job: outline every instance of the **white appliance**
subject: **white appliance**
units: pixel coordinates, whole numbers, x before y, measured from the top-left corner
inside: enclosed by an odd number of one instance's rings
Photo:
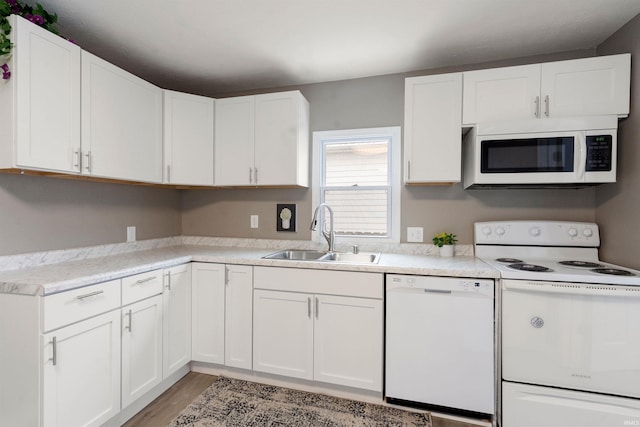
[[[495,412],[494,340],[494,280],[396,275],[386,275],[386,339],[385,394],[388,402],[486,418]]]
[[[475,245],[476,255],[500,271],[501,376],[502,380],[501,411],[502,427],[574,426],[589,427],[640,425],[640,272],[598,260],[599,231],[595,223],[541,221],[506,221],[475,223]]]
[[[576,187],[616,181],[617,129],[617,116],[595,116],[586,118],[571,118],[536,120],[525,120],[496,123],[487,123],[479,124],[467,133],[464,143],[464,188],[501,187]]]

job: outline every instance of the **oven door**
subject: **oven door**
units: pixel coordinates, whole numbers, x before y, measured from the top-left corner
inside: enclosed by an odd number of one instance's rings
[[[584,132],[561,132],[551,134],[547,133],[514,135],[486,135],[476,138],[479,152],[479,170],[482,183],[502,184],[529,184],[536,183],[557,184],[582,183],[585,179],[585,141]]]
[[[590,391],[640,398],[640,287],[550,282],[537,282],[521,280],[502,280],[502,375],[504,380]]]

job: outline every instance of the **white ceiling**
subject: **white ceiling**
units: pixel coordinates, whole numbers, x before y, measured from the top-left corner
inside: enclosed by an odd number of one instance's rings
[[[59,29],[64,36],[74,39],[81,47],[162,87],[210,95],[259,88],[266,88],[404,72],[565,51],[594,48],[640,12],[640,0],[88,0],[38,0],[48,11],[59,15]]]

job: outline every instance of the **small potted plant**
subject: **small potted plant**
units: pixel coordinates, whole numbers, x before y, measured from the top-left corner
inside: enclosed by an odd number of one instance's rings
[[[285,229],[289,229],[290,227],[290,220],[292,216],[292,214],[291,210],[286,207],[282,209],[280,213],[280,217],[282,222],[282,228]]]
[[[456,235],[449,233],[444,232],[435,234],[432,240],[435,246],[439,247],[441,256],[449,256],[449,257],[454,255],[454,245],[457,241]]]

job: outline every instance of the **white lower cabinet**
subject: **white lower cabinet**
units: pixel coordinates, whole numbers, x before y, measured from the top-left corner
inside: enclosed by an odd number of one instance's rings
[[[376,391],[382,391],[383,318],[382,289],[382,274],[333,271],[254,267],[254,355],[253,370],[262,372]]]
[[[51,332],[43,335],[42,342],[43,352],[42,356],[43,370],[42,395],[43,427],[99,426],[120,411],[120,313],[118,309]]]
[[[164,269],[163,278],[164,282],[163,301],[163,378],[166,378],[191,361],[191,264],[184,264],[175,267]]]
[[[122,407],[124,408],[157,385],[162,381],[162,315],[163,299],[162,294],[122,307]]]
[[[239,368],[252,369],[252,313],[253,267],[241,265],[230,265],[207,263],[192,263],[192,361],[215,363]]]

